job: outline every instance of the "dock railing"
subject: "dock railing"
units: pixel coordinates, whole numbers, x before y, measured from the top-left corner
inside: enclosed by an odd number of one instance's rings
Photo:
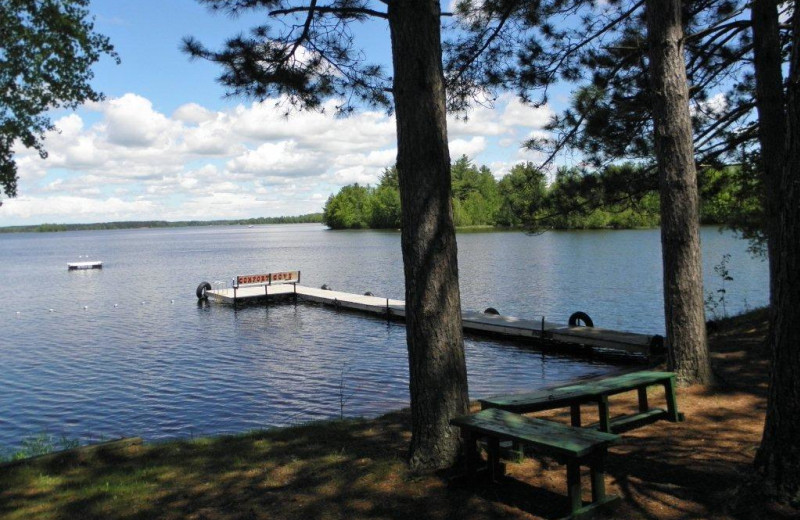
[[[246,287],[263,286],[265,291],[263,295],[268,296],[269,292],[268,288],[272,285],[292,284],[296,294],[296,286],[300,281],[301,271],[284,271],[280,272],[250,275],[238,275],[232,281],[232,285],[234,293],[234,303],[236,302],[237,294],[237,290],[241,287]]]

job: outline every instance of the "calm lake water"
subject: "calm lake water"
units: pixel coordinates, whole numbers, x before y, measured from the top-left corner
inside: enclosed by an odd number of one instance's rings
[[[13,449],[25,438],[44,432],[87,441],[137,435],[150,440],[235,432],[341,416],[373,416],[408,404],[405,325],[308,304],[285,304],[236,310],[219,304],[198,305],[194,292],[200,281],[230,280],[234,275],[300,269],[304,284],[403,299],[403,273],[398,232],[332,232],[319,225],[285,225],[0,235],[0,287],[3,293],[0,331],[0,448]],[[565,322],[572,311],[587,311],[597,326],[648,333],[664,333],[658,230],[555,232],[530,237],[521,233],[465,233],[458,236],[462,299],[464,309],[498,308],[503,314]],[[468,338],[466,346],[471,398],[526,389],[613,371],[616,367],[603,362],[537,352],[533,348],[482,338]],[[767,265],[747,255],[746,243],[710,228],[702,230],[707,291],[717,291],[721,281],[712,268],[730,252],[729,271],[734,280],[726,284],[727,312],[733,313],[767,303]],[[103,260],[103,270],[67,271],[65,263],[88,259]]]

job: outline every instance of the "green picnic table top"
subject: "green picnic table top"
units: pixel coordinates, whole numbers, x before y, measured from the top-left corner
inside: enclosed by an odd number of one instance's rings
[[[541,451],[554,456],[566,456],[580,458],[590,454],[600,446],[606,446],[615,442],[619,439],[618,435],[568,426],[546,420],[527,417],[496,408],[490,408],[472,415],[458,417],[450,421],[452,425],[504,440],[518,441],[535,446]]]
[[[638,371],[605,378],[548,389],[516,394],[495,396],[479,400],[484,407],[496,407],[511,411],[522,412],[533,412],[592,401],[604,396],[611,395],[647,386],[664,383],[675,377],[674,373],[659,371]]]

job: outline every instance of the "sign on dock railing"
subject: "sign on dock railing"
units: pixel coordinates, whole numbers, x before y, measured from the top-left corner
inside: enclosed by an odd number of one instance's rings
[[[290,283],[295,284],[300,282],[300,271],[288,271],[286,272],[280,272],[263,274],[247,275],[240,275],[236,277],[234,287],[261,285],[285,284]]]
[[[242,275],[236,276],[233,280],[234,302],[236,302],[237,294],[237,290],[242,287],[263,286],[266,296],[269,292],[267,288],[271,285],[284,284],[294,284],[296,293],[296,285],[300,280],[300,271],[288,271],[282,272],[250,275]]]

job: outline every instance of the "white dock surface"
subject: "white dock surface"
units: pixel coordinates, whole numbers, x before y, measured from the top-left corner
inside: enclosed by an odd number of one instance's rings
[[[467,331],[488,333],[514,339],[546,339],[557,343],[581,345],[624,352],[630,354],[648,355],[652,336],[643,334],[610,330],[594,327],[571,326],[535,319],[531,320],[502,315],[488,314],[478,311],[462,311],[463,328]],[[236,290],[236,302],[251,301],[275,296],[296,294],[299,298],[340,308],[350,309],[382,316],[405,318],[405,301],[322,289],[290,284],[281,285],[255,286],[242,287]],[[230,304],[234,304],[234,290],[230,288],[205,291],[210,299]]]

